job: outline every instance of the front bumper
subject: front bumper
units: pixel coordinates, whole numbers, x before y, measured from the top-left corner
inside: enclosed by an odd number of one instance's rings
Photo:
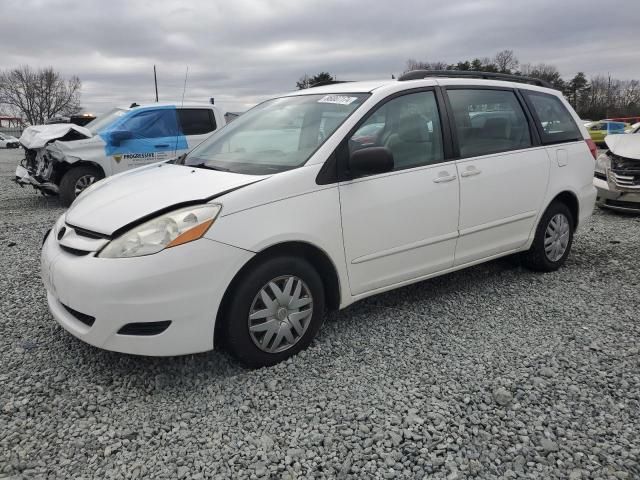
[[[57,185],[50,182],[41,182],[36,179],[31,174],[24,166],[18,165],[16,169],[14,181],[21,186],[29,185],[34,187],[36,189],[48,194],[54,195],[60,193]]]
[[[611,185],[608,181],[594,177],[593,183],[597,190],[597,198],[596,202],[599,206],[619,211],[640,213],[640,192],[623,191]]]
[[[49,308],[53,316],[62,327],[81,340],[97,347],[125,353],[154,356],[168,356],[195,353],[212,349],[216,315],[225,290],[239,269],[253,256],[251,252],[207,239],[202,239],[149,256],[123,259],[103,259],[95,257],[94,253],[79,255],[62,250],[53,232],[45,239],[41,257],[41,275],[46,288]],[[170,321],[169,327],[161,333],[152,335],[118,333],[121,328],[132,323],[161,322]],[[86,317],[94,317],[94,322],[83,321]]]

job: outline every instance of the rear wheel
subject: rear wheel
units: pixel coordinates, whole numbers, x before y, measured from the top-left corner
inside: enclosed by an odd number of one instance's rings
[[[59,188],[59,193],[62,205],[68,207],[81,192],[100,179],[104,178],[104,175],[99,168],[88,165],[83,165],[74,167],[67,171],[62,178]]]
[[[319,330],[323,321],[325,306],[325,299],[323,283],[317,271],[304,259],[290,256],[279,256],[264,261],[254,266],[235,282],[236,286],[222,320],[224,324],[221,332],[223,339],[232,355],[249,367],[254,368],[273,365],[294,355],[309,345]]]
[[[548,207],[538,225],[534,241],[530,249],[523,254],[523,263],[532,270],[545,272],[557,270],[565,263],[572,247],[574,228],[574,221],[572,213],[565,203],[555,201]]]

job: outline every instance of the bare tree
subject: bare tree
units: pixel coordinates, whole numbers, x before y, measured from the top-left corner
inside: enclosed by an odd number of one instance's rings
[[[310,87],[311,85],[311,78],[308,74],[304,74],[296,83],[296,88],[299,90],[305,89]]]
[[[74,76],[66,80],[51,67],[35,70],[28,66],[22,66],[18,68],[0,73],[0,103],[16,113],[22,115],[27,122],[34,125],[43,123],[48,119],[57,115],[70,115],[80,112],[80,95],[81,83],[78,77]]]
[[[499,52],[493,57],[480,57],[469,60],[463,60],[453,63],[422,61],[414,59],[407,59],[405,72],[418,69],[431,70],[466,70],[488,72],[508,73],[532,77],[547,81],[555,88],[563,92],[582,118],[634,117],[640,114],[640,80],[620,80],[607,76],[595,76],[588,80],[584,72],[579,72],[571,79],[565,82],[556,66],[544,63],[533,64],[527,63],[520,63],[512,50],[504,50]]]
[[[441,61],[430,62],[426,61],[418,61],[414,59],[408,59],[406,63],[406,68],[405,73],[414,70],[446,70],[448,67],[448,63]]]
[[[519,62],[513,50],[502,50],[495,55],[493,62],[497,68],[500,73],[510,73],[518,68]]]
[[[564,90],[565,84],[558,69],[553,65],[542,63],[533,65],[531,64],[522,64],[520,70],[520,74],[527,76],[543,80],[551,84],[555,89]]]

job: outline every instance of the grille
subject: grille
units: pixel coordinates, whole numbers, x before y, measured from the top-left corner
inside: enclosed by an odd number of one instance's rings
[[[171,323],[171,321],[160,321],[156,322],[130,323],[123,326],[117,333],[121,335],[150,336],[159,334],[165,331]]]
[[[84,256],[90,253],[89,251],[81,250],[65,246],[60,244],[60,248],[66,252],[76,256]]]
[[[63,304],[61,304],[72,316],[82,323],[90,327],[94,324],[96,318],[73,309]]]
[[[617,186],[625,189],[634,190],[640,190],[640,160],[630,159],[613,154],[611,154],[611,161],[610,180]]]
[[[78,227],[67,224],[67,226],[71,228],[75,231],[76,235],[92,239],[107,239],[110,237],[106,235],[105,235]]]

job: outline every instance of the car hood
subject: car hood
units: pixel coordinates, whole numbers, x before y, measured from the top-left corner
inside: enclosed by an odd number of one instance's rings
[[[616,155],[631,159],[640,160],[640,134],[619,134],[615,135],[608,135],[605,139],[606,146]]]
[[[48,125],[44,125],[30,126],[24,130],[20,138],[20,142],[25,148],[32,149],[42,148],[48,143],[53,140],[61,138],[68,134],[70,131],[74,131],[87,138],[93,137],[91,131],[86,128],[72,124],[52,124]]]
[[[136,169],[102,180],[80,195],[67,212],[65,221],[70,225],[104,235],[111,235],[124,227],[172,207],[191,202],[205,202],[236,189],[267,178],[263,176],[245,175],[183,166],[166,163],[158,163]]]

